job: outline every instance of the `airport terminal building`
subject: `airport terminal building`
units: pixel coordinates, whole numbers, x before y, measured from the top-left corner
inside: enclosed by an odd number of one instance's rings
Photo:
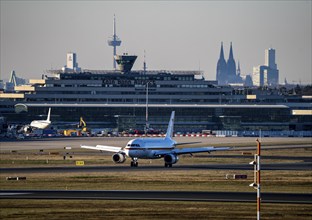
[[[0,93],[0,101],[1,115],[7,118],[8,123],[27,123],[35,119],[45,118],[49,107],[52,108],[51,117],[52,123],[58,127],[64,124],[78,122],[80,117],[84,118],[89,127],[108,128],[116,128],[120,131],[132,129],[144,129],[146,122],[146,108],[148,99],[148,124],[154,129],[165,129],[169,119],[171,111],[176,111],[175,131],[188,132],[198,132],[204,130],[269,130],[273,131],[290,130],[312,130],[312,96],[281,95],[277,90],[267,90],[256,88],[236,88],[228,86],[218,86],[216,81],[205,80],[200,71],[150,71],[144,70],[132,71],[131,68],[136,56],[120,55],[117,63],[121,66],[120,70],[81,70],[77,71],[68,69],[50,71],[51,76],[44,76],[40,79],[30,80],[29,85],[15,86],[15,93]]]

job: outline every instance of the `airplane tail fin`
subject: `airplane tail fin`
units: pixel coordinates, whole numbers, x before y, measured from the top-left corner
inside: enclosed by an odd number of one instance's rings
[[[46,121],[50,121],[50,118],[51,108],[49,108],[48,115]]]
[[[173,135],[174,122],[175,112],[176,111],[172,111],[170,119],[167,130],[166,135],[165,139],[166,138],[170,138],[171,139]]]

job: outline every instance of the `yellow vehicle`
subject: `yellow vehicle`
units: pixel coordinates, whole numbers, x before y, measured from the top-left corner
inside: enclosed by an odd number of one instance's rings
[[[88,131],[86,123],[83,119],[84,118],[80,117],[80,121],[78,127],[79,128],[83,129],[82,130],[82,132],[87,132]]]
[[[80,119],[79,123],[77,127],[79,128],[77,129],[70,129],[64,130],[64,136],[82,136],[82,135],[87,133],[88,131],[86,124],[86,123],[81,116]]]
[[[67,129],[69,130],[64,130],[64,136],[81,136],[81,131],[80,130],[72,129]]]

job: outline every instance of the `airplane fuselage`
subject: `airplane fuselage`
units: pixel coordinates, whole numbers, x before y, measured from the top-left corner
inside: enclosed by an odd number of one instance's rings
[[[38,129],[44,129],[48,127],[51,123],[50,119],[51,109],[52,108],[49,108],[47,118],[46,120],[35,120],[30,123],[30,127]]]
[[[139,139],[134,139],[129,141],[124,149],[127,156],[133,158],[152,159],[156,159],[160,157],[155,153],[161,150],[162,151],[168,151],[168,153],[175,148],[176,141],[173,140],[168,138],[137,138]]]
[[[30,125],[31,127],[39,129],[44,129],[48,127],[51,123],[50,121],[42,120],[34,120],[36,121],[32,121]]]

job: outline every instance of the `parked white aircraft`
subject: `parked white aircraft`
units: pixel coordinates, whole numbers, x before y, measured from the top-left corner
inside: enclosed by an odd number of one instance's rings
[[[113,152],[112,160],[116,163],[124,163],[127,157],[132,158],[131,167],[138,167],[138,159],[155,159],[164,158],[165,167],[172,167],[172,163],[173,164],[177,163],[179,159],[178,155],[185,154],[191,154],[196,153],[218,151],[222,151],[229,150],[231,147],[225,147],[219,148],[211,147],[189,148],[174,148],[178,145],[192,144],[195,142],[185,143],[178,143],[172,139],[173,133],[174,121],[175,114],[174,110],[171,115],[171,116],[165,138],[139,138],[130,140],[124,148],[120,147],[108,146],[100,145],[92,146],[88,146],[82,145],[81,148],[112,152]]]
[[[35,120],[30,123],[30,127],[33,128],[40,129],[44,129],[48,127],[51,123],[50,118],[51,108],[49,108],[48,115],[46,120]]]

